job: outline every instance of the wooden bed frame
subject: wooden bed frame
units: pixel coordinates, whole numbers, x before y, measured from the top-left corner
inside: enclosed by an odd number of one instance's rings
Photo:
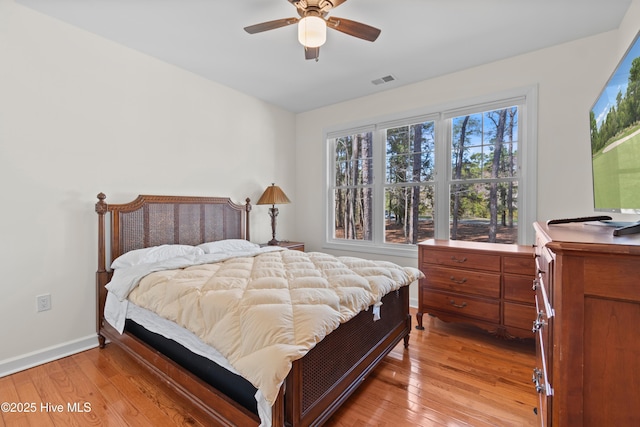
[[[124,204],[107,204],[105,195],[100,192],[95,208],[98,218],[98,268],[96,276],[97,292],[97,331],[101,349],[109,341],[121,347],[136,360],[193,404],[198,413],[193,415],[209,424],[228,426],[256,426],[260,424],[259,417],[127,331],[121,334],[104,321],[103,315],[108,283],[112,273],[107,267],[110,261],[131,250],[163,244],[185,244],[194,245],[211,241],[236,238],[249,240],[249,213],[252,205],[247,197],[245,205],[237,205],[228,198],[214,197],[153,196],[141,195],[131,202]],[[409,312],[409,287],[406,286],[383,297],[380,320],[374,322],[371,307],[341,326],[329,335],[302,358],[295,361],[272,409],[272,426],[300,426],[321,425],[329,418],[388,353],[402,340],[407,348],[411,329],[411,316]]]

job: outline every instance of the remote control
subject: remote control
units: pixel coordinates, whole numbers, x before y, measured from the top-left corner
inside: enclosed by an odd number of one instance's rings
[[[579,222],[600,221],[607,220],[611,220],[612,217],[604,215],[594,216],[580,217],[560,219],[555,219],[547,221],[547,225],[562,224]]]

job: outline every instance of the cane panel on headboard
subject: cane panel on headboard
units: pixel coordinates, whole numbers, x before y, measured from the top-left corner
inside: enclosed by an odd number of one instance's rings
[[[96,210],[101,220],[106,213],[110,213],[110,227],[109,238],[111,261],[122,254],[132,250],[165,244],[179,244],[196,245],[201,243],[225,239],[249,239],[249,212],[251,208],[248,198],[245,205],[234,204],[230,198],[216,197],[193,197],[141,195],[131,202],[123,204],[107,204],[105,200],[106,196],[100,192],[96,206]],[[99,225],[103,231],[104,223]]]

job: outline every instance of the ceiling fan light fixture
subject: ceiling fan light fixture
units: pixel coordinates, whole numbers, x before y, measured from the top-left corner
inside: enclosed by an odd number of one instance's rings
[[[298,25],[298,40],[304,47],[314,48],[322,46],[326,41],[326,23],[323,18],[316,16],[307,16],[299,20]]]

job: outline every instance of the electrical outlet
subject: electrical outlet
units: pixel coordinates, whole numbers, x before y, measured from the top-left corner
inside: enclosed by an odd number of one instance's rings
[[[51,308],[51,295],[49,294],[44,294],[36,297],[37,305],[37,310],[38,312],[50,310]]]

